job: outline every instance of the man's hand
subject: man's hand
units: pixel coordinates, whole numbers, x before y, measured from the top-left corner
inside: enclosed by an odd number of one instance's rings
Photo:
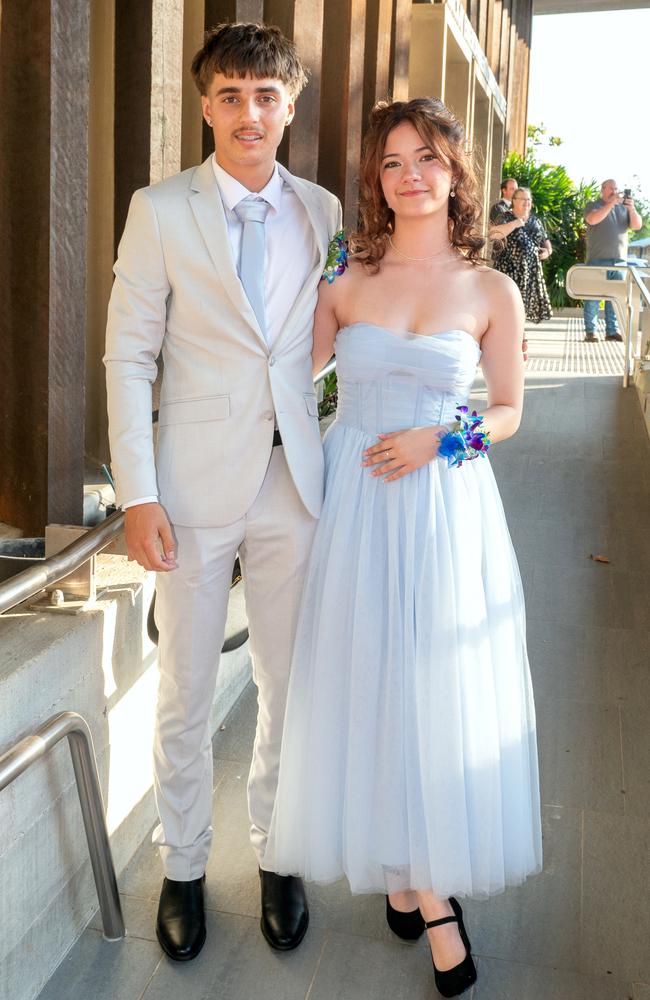
[[[125,512],[125,535],[129,559],[135,560],[146,570],[165,572],[177,568],[175,557],[175,540],[171,526],[163,507],[158,503],[146,503],[127,508]]]
[[[545,247],[541,247],[539,250],[539,257],[542,261],[550,257],[550,253],[549,249]]]

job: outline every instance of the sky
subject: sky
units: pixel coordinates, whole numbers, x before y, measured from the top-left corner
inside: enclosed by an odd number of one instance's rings
[[[650,201],[650,9],[624,11],[538,16],[533,18],[528,115],[529,124],[546,125],[549,134],[563,138],[562,146],[541,148],[538,157],[547,162],[564,165],[573,182],[595,179],[598,183],[613,176],[621,190],[625,187],[640,188]]]

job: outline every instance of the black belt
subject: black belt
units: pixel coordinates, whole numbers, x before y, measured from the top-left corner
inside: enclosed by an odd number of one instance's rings
[[[273,447],[282,446],[282,440],[281,435],[279,429],[276,428],[274,431],[273,440]]]

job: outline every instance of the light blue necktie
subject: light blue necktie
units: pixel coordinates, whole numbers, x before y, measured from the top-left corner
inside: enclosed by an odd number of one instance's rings
[[[261,330],[266,338],[266,331],[264,283],[265,271],[265,221],[270,205],[265,200],[253,194],[240,201],[233,209],[243,226],[240,251],[239,274],[245,292],[258,320]]]

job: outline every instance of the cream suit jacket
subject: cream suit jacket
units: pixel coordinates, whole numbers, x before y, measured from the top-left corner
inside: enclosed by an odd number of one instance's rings
[[[293,176],[280,165],[281,176],[303,203],[314,231],[314,254],[311,272],[270,351],[233,265],[221,197],[210,159],[154,186],[134,192],[114,271],[115,279],[108,312],[106,364],[111,455],[118,504],[157,493],[172,522],[192,527],[212,527],[233,523],[250,508],[262,484],[271,452],[275,413],[292,479],[307,510],[316,518],[321,511],[323,486],[323,460],[311,366],[312,329],[318,284],[326,262],[328,242],[341,225],[340,202],[323,188]],[[156,359],[161,349],[164,362],[156,456],[153,449],[151,388],[157,373]],[[291,246],[286,247],[287,268],[291,268]]]

